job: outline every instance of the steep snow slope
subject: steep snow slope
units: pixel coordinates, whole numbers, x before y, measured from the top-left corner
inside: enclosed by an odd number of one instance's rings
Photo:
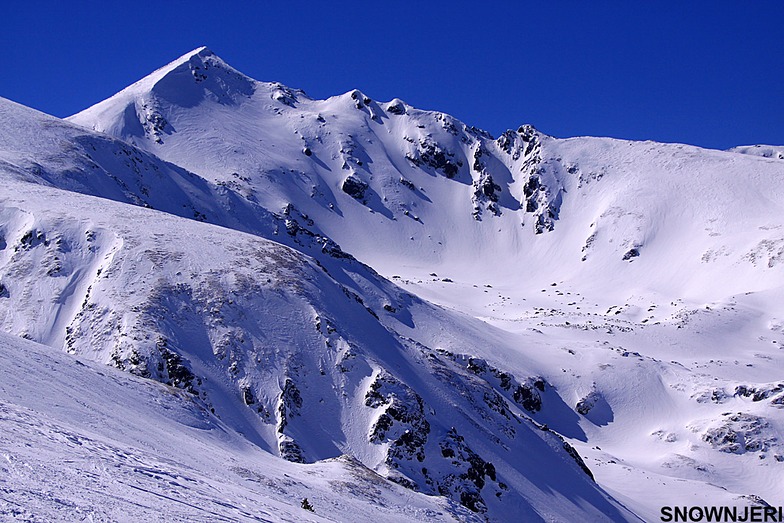
[[[478,521],[477,517],[465,508],[446,504],[443,499],[419,495],[385,480],[346,456],[312,465],[299,465],[280,460],[251,444],[231,426],[208,414],[198,400],[183,391],[68,355],[55,349],[4,334],[0,335],[0,519],[7,521],[350,521],[366,521],[367,516],[386,521]],[[307,497],[316,513],[305,512],[299,504]]]
[[[501,521],[519,513],[531,519],[589,518],[613,520],[633,519],[632,515],[596,487],[579,456],[561,437],[529,420],[525,395],[539,395],[534,385],[499,371],[487,377],[468,371],[448,350],[436,350],[440,329],[449,328],[467,349],[483,344],[482,323],[434,308],[390,284],[364,266],[340,253],[320,253],[320,261],[259,237],[144,208],[15,180],[12,175],[2,180],[9,191],[0,204],[2,316],[5,331],[66,348],[69,352],[164,382],[194,394],[208,411],[261,449],[295,462],[313,462],[349,454],[393,481],[426,493],[446,496],[472,510]]]
[[[566,278],[594,282],[604,295],[610,288],[645,286],[645,290],[700,301],[783,284],[781,271],[765,271],[780,265],[784,238],[781,228],[782,202],[770,196],[783,194],[784,178],[780,162],[674,144],[639,143],[597,138],[552,139],[526,126],[495,139],[442,113],[416,110],[397,100],[387,103],[374,102],[358,90],[320,102],[279,84],[258,82],[241,75],[204,47],[185,56],[111,98],[71,118],[73,122],[115,135],[212,181],[248,191],[266,208],[278,213],[292,207],[311,218],[323,232],[361,260],[390,276],[409,266],[418,277],[434,272],[464,277],[477,273],[476,264],[487,268],[503,282],[515,277],[524,265],[529,291]]]
[[[545,469],[563,463],[563,453],[530,453],[538,445],[527,416],[565,436],[581,452],[601,485],[646,519],[657,519],[659,506],[677,503],[739,504],[784,502],[778,487],[784,479],[782,353],[784,164],[775,158],[677,145],[592,138],[552,139],[526,126],[495,139],[444,114],[417,110],[398,100],[380,104],[356,90],[321,102],[282,85],[251,80],[202,47],[69,121],[116,137],[119,141],[11,106],[1,147],[12,177],[158,209],[192,220],[186,221],[120,205],[98,235],[95,258],[82,253],[70,264],[110,276],[89,294],[102,307],[57,305],[49,296],[86,296],[88,279],[64,292],[48,278],[47,238],[63,227],[51,220],[53,210],[29,202],[64,198],[38,192],[6,213],[6,233],[25,254],[3,258],[10,289],[5,328],[56,345],[63,339],[81,354],[97,348],[94,358],[194,390],[257,444],[291,459],[315,460],[347,452],[396,481],[452,496],[471,508],[477,488],[493,519],[522,513],[572,521],[585,500],[612,519],[631,517],[575,478],[555,487]],[[78,220],[94,219],[94,210],[119,206],[69,195],[69,207],[89,206]],[[249,236],[195,223],[194,219],[277,240],[312,258]],[[496,475],[516,479],[493,481],[486,470],[479,483],[475,455],[493,463]],[[87,248],[78,227],[68,233],[74,260]],[[118,147],[138,160],[124,165],[111,160]],[[15,138],[28,121],[38,122],[27,140]],[[118,229],[128,212],[141,229]],[[393,281],[397,288],[349,256],[346,251]],[[514,494],[492,499],[502,481]],[[85,145],[98,142],[106,149],[96,157]],[[558,503],[537,489],[561,491]],[[98,165],[88,177],[86,154]],[[164,174],[152,182],[153,164]]]

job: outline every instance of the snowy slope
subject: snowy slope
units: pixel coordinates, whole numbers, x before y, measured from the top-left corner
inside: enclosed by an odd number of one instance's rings
[[[451,353],[436,350],[437,328],[451,327],[468,347],[481,345],[481,323],[433,307],[386,282],[364,266],[339,252],[319,252],[322,262],[260,237],[145,208],[15,180],[10,176],[4,182],[10,193],[2,200],[2,313],[4,330],[183,389],[199,398],[208,419],[213,415],[261,449],[294,462],[315,462],[350,455],[393,481],[428,494],[438,494],[500,521],[517,512],[532,518],[584,517],[623,520],[633,517],[597,487],[574,450],[559,436],[530,421],[525,405],[511,395],[520,389],[534,394],[536,389],[509,376],[505,388],[498,379],[477,376],[452,359]],[[416,330],[420,342],[404,335]],[[540,485],[548,485],[552,494],[542,494]]]
[[[497,139],[441,113],[417,110],[397,100],[376,103],[357,90],[322,101],[274,83],[257,82],[241,75],[204,47],[185,56],[111,98],[69,119],[74,122],[122,138],[209,180],[249,191],[265,208],[278,212],[291,206],[308,217],[343,248],[387,275],[397,274],[401,267],[412,267],[418,274],[475,272],[474,265],[491,266],[505,281],[515,276],[522,262],[534,287],[567,278],[598,282],[604,292],[621,278],[626,286],[644,284],[648,291],[687,295],[704,300],[748,290],[748,280],[757,281],[761,271],[774,287],[782,283],[781,271],[764,271],[781,263],[781,199],[771,198],[784,190],[781,163],[681,145],[588,138],[554,140],[526,125]],[[160,131],[149,130],[144,121],[158,120]],[[724,283],[719,290],[705,283],[717,278]]]
[[[109,99],[64,121],[0,100],[0,171],[8,189],[1,205],[0,312],[4,330],[191,391],[223,422],[260,448],[293,461],[313,462],[348,454],[389,479],[425,493],[442,495],[495,521],[518,517],[562,521],[586,519],[634,520],[624,505],[646,520],[657,518],[660,505],[784,503],[778,486],[784,481],[782,349],[784,342],[784,166],[771,146],[715,151],[682,145],[594,138],[553,139],[525,125],[496,139],[447,115],[415,109],[399,100],[376,102],[358,90],[321,101],[277,83],[258,82],[237,72],[205,47],[185,55]],[[593,484],[558,433],[577,449],[599,484]]]
[[[462,507],[446,504],[443,499],[424,496],[389,482],[345,456],[313,465],[299,465],[280,460],[251,444],[228,425],[206,413],[199,401],[183,391],[68,355],[54,349],[0,333],[0,489],[0,518],[7,521],[349,521],[354,513],[358,522],[370,516],[385,521],[472,521],[472,513]],[[299,504],[307,497],[316,513],[305,512]]]
[[[760,156],[765,158],[776,159],[780,160],[784,159],[784,146],[759,145],[743,146],[739,146],[729,149],[730,152]]]

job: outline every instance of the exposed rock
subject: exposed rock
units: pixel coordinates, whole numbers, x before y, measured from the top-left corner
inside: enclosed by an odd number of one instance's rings
[[[357,90],[350,91],[350,98],[355,101],[355,106],[357,109],[361,109],[366,106],[370,104],[372,100],[368,97],[364,95],[361,91]]]
[[[315,226],[313,221],[307,215],[300,213],[293,205],[289,204],[284,208],[282,216],[276,214],[274,217],[282,222],[287,234],[295,239],[298,244],[321,252],[329,255],[334,258],[356,260],[353,256],[343,251],[339,245],[322,233],[311,230]]]
[[[167,121],[162,115],[153,100],[148,102],[142,102],[140,107],[137,110],[137,117],[143,128],[146,135],[158,144],[162,143],[162,134],[169,134],[172,130]],[[197,76],[197,82],[200,80]]]
[[[435,117],[436,121],[440,123],[441,126],[445,131],[453,136],[457,136],[460,132],[458,126],[461,124],[451,116],[444,113],[437,112],[439,113],[435,113]]]
[[[20,239],[18,244],[15,247],[15,251],[25,250],[29,250],[41,244],[49,245],[44,232],[33,229],[27,231]]]
[[[451,428],[439,443],[442,457],[449,460],[455,471],[438,480],[438,493],[445,496],[457,497],[462,505],[475,512],[484,513],[487,509],[485,501],[482,496],[482,491],[487,481],[497,482],[496,470],[493,464],[484,460],[466,444],[464,439],[455,428]]]
[[[354,198],[361,201],[365,196],[365,192],[368,188],[367,184],[354,174],[351,174],[343,180],[341,188],[345,193]]]
[[[784,391],[784,383],[778,383],[774,384],[763,385],[755,387],[744,385],[738,385],[735,389],[734,396],[748,397],[751,398],[753,402],[758,402],[764,400],[781,392]]]
[[[295,440],[289,435],[284,432],[292,418],[299,416],[300,410],[303,404],[301,394],[292,379],[286,378],[285,382],[278,399],[278,422],[277,426],[278,440],[278,447],[281,458],[294,462],[303,463],[305,460],[302,450]]]
[[[538,132],[531,124],[526,124],[518,128],[517,132],[523,142],[527,144],[524,153],[526,155],[530,155],[537,146],[539,145]]]
[[[523,193],[520,204],[526,213],[532,213],[534,220],[534,233],[539,234],[553,230],[555,222],[558,218],[563,187],[558,177],[559,170],[563,168],[560,163],[560,159],[550,159],[546,161],[542,158],[539,134],[533,127],[527,125],[518,128],[518,135],[523,144],[513,150],[522,152],[523,160],[521,170],[525,182],[523,186]],[[508,134],[504,143],[511,141],[512,137]]]
[[[369,442],[376,443],[391,442],[386,459],[387,463],[396,468],[401,466],[401,462],[415,459],[421,463],[425,458],[424,448],[430,431],[430,425],[424,413],[424,403],[421,397],[406,385],[389,375],[381,374],[374,380],[365,396],[365,404],[373,408],[387,407],[370,429]]]
[[[277,430],[278,433],[283,433],[291,418],[299,415],[299,411],[302,406],[302,399],[299,390],[290,378],[286,378],[284,385],[279,397],[278,404],[278,408],[279,420]]]
[[[241,390],[243,401],[248,406],[252,405],[256,402],[255,397],[252,390],[249,386],[244,386]]]
[[[473,213],[475,219],[479,219],[481,215],[483,207],[490,211],[498,217],[501,213],[498,203],[501,188],[498,184],[494,182],[492,175],[488,172],[485,164],[481,159],[483,155],[488,155],[487,151],[481,145],[474,151],[474,160],[473,169],[480,174],[473,182],[473,186],[474,190],[472,195]]]
[[[767,420],[761,417],[751,414],[739,412],[735,414],[727,413],[720,425],[708,429],[703,436],[703,440],[715,449],[723,452],[741,454],[747,452],[766,452],[773,446],[778,446],[776,437]]]
[[[563,448],[572,458],[583,471],[593,480],[595,479],[591,471],[587,466],[582,458],[579,454],[574,447],[564,440],[563,443]]]
[[[538,412],[542,406],[541,396],[539,392],[544,390],[544,382],[541,378],[533,379],[529,378],[524,384],[518,384],[513,394],[514,401],[530,412]]]
[[[418,148],[413,154],[410,153],[406,155],[407,159],[417,166],[427,166],[435,170],[440,171],[448,178],[452,178],[456,176],[463,164],[459,159],[454,159],[455,154],[441,148],[441,146],[432,140],[424,138],[420,140]]]
[[[505,152],[506,154],[513,155],[513,159],[516,160],[519,158],[520,152],[518,148],[516,147],[517,143],[517,134],[513,131],[507,129],[496,141],[496,142],[501,150]]]
[[[296,463],[304,463],[305,461],[300,447],[295,441],[287,436],[281,436],[279,443],[279,449],[280,457],[288,461]]]
[[[510,395],[512,400],[529,412],[538,412],[542,407],[542,400],[540,392],[545,390],[546,383],[542,377],[527,377],[522,383],[514,376],[490,365],[485,360],[464,355],[457,355],[444,350],[439,350],[439,353],[444,354],[452,360],[465,366],[468,371],[480,377],[491,386],[499,388]]]
[[[699,403],[704,403],[711,402],[719,404],[727,402],[730,397],[723,388],[716,388],[710,390],[704,391],[693,396],[692,397]]]
[[[639,249],[637,248],[632,248],[627,251],[623,256],[622,260],[627,261],[639,256],[640,254]]]
[[[575,409],[578,413],[583,415],[587,415],[600,399],[601,397],[599,393],[595,390],[594,389],[578,401],[575,407]]]
[[[406,108],[405,104],[402,100],[398,99],[394,99],[387,105],[387,112],[396,115],[402,115],[406,114]]]
[[[283,85],[283,84],[275,83],[275,88],[270,95],[272,99],[289,107],[295,108],[298,101],[297,94],[302,91],[296,91]]]
[[[164,367],[166,377],[163,382],[178,388],[184,389],[193,394],[198,394],[194,387],[195,377],[193,373],[183,361],[181,356],[172,351],[168,347],[168,341],[164,338],[160,337],[157,342],[156,346],[160,354],[161,359],[161,363]]]
[[[406,179],[401,176],[399,180],[400,183],[409,189],[413,191],[416,190],[416,186],[410,181]]]

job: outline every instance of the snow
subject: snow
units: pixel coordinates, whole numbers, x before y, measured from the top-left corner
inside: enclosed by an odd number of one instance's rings
[[[758,145],[743,146],[739,146],[729,149],[730,152],[753,155],[767,158],[780,160],[784,159],[784,146],[776,146],[756,144]]]
[[[120,381],[114,397],[140,390],[174,391],[201,425],[171,424],[185,411],[155,408],[137,398],[125,419],[156,420],[173,440],[120,438],[112,445],[133,445],[139,460],[169,459],[198,471],[200,486],[229,475],[232,506],[215,512],[242,520],[237,499],[266,500],[257,517],[302,518],[301,497],[314,501],[316,516],[346,520],[338,505],[342,497],[334,477],[373,478],[389,502],[370,505],[365,486],[351,486],[353,514],[375,509],[387,521],[396,505],[411,507],[402,519],[466,518],[476,510],[491,520],[656,520],[661,506],[679,504],[746,505],[762,499],[780,506],[784,464],[781,370],[784,360],[784,166],[772,145],[716,151],[682,145],[595,138],[552,139],[525,125],[496,139],[443,113],[418,110],[399,101],[375,102],[357,90],[325,100],[312,100],[299,90],[249,79],[201,47],[82,113],[62,121],[0,99],[0,235],[0,323],[4,331],[50,347],[3,338],[9,347],[33,347],[71,369],[74,356],[129,371],[102,370]],[[283,497],[263,481],[251,488],[212,461],[193,464],[189,444],[241,461],[248,452],[272,469],[275,483],[286,473],[302,486],[295,497]],[[159,486],[153,506],[175,519],[196,516]],[[36,405],[18,404],[21,411],[51,431],[53,395]],[[53,468],[24,488],[45,488],[66,472]],[[596,479],[595,484],[564,448],[561,435],[575,448]],[[30,518],[55,514],[50,502],[34,505]],[[62,455],[68,442],[47,442],[48,452]],[[87,485],[77,482],[67,501],[84,496]],[[520,394],[540,397],[540,409],[520,400]],[[208,499],[207,491],[191,488],[186,496]],[[75,384],[43,377],[67,391]],[[119,415],[104,423],[122,431]],[[90,496],[114,496],[106,485]],[[22,432],[10,445],[36,437]],[[133,488],[150,488],[134,475]],[[104,467],[115,459],[99,452]],[[84,404],[104,405],[98,395]]]
[[[347,456],[312,465],[299,465],[280,460],[251,444],[231,427],[208,414],[197,400],[181,390],[68,355],[54,349],[4,334],[0,336],[0,423],[1,517],[24,521],[139,521],[143,519],[177,521],[350,521],[352,513],[359,522],[370,516],[386,521],[472,520],[468,510],[448,505],[443,500],[418,494],[386,481]],[[315,507],[315,514],[304,511],[300,505],[305,497]]]

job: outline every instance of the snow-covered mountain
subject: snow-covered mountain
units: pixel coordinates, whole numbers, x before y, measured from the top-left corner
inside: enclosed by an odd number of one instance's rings
[[[99,425],[120,427],[123,419],[164,426],[173,438],[99,432],[116,448],[130,446],[138,459],[188,470],[202,488],[150,490],[140,476],[123,476],[122,489],[105,487],[112,474],[97,475],[91,496],[127,499],[130,489],[145,489],[157,502],[144,506],[186,519],[195,515],[178,502],[200,507],[219,476],[235,478],[223,494],[226,519],[347,519],[346,506],[355,507],[357,519],[398,516],[402,519],[577,520],[635,521],[658,518],[661,505],[784,503],[778,486],[784,479],[782,348],[784,341],[784,166],[771,146],[714,151],[684,145],[591,138],[553,139],[526,125],[495,138],[442,113],[418,110],[399,100],[376,102],[358,90],[321,101],[283,85],[252,80],[201,47],[90,109],[62,121],[0,98],[0,322],[5,331],[51,348],[3,337],[4,352],[38,389],[54,391],[32,402],[7,395],[10,427],[21,416],[38,421],[3,441],[3,452],[17,460],[31,459],[19,441],[36,440],[54,455],[70,456],[73,444],[48,436],[64,421],[55,398],[94,379],[95,365],[57,377],[40,369],[42,362],[101,362],[171,386],[166,388],[108,371],[94,386],[108,390],[68,406],[70,430],[83,438],[81,417],[104,400],[126,403]],[[30,482],[6,481],[14,495],[0,510],[56,515],[54,503],[39,497],[66,469],[53,467]],[[259,482],[227,471],[234,460],[273,470]],[[251,498],[285,510],[236,511]],[[116,465],[114,454],[100,452],[93,458],[103,470]],[[194,458],[214,446],[222,464]],[[273,485],[288,481],[299,486],[289,498]],[[315,515],[299,507],[302,497],[314,500]],[[22,379],[9,370],[0,385]],[[161,407],[174,391],[178,406]]]

